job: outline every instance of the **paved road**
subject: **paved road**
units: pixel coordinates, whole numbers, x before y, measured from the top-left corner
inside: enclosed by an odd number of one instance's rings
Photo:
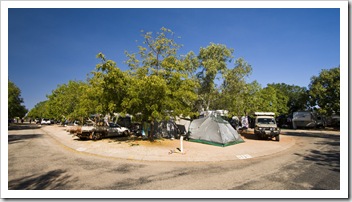
[[[295,144],[289,148],[274,154],[241,160],[213,162],[173,162],[132,160],[100,156],[74,150],[62,144],[42,129],[28,129],[10,130],[8,137],[8,186],[9,190],[340,190],[340,136],[335,134],[312,133],[308,131],[298,131],[287,132],[285,136],[295,139]]]

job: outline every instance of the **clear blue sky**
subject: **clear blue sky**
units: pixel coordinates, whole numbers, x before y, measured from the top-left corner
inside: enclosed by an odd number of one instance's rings
[[[18,9],[10,8],[8,16],[8,35],[9,57],[8,76],[21,90],[26,107],[31,110],[38,102],[46,100],[46,96],[60,84],[64,84],[71,80],[85,80],[90,72],[94,70],[95,66],[100,61],[95,57],[98,52],[103,52],[108,59],[114,60],[121,69],[126,70],[124,51],[136,52],[137,46],[136,40],[142,41],[140,30],[156,32],[162,27],[170,28],[176,35],[182,37],[176,41],[184,45],[179,54],[193,51],[197,54],[200,47],[206,47],[210,42],[223,44],[235,50],[234,54],[235,58],[243,57],[253,68],[253,72],[248,79],[248,83],[256,80],[264,87],[269,83],[283,83],[305,87],[309,85],[311,76],[318,75],[321,69],[329,69],[340,65],[340,18],[339,9],[266,9],[262,8],[254,9],[138,9],[32,9],[28,8]]]

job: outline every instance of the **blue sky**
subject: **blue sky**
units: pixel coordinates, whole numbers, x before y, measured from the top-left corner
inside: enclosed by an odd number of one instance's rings
[[[114,60],[121,69],[126,70],[124,51],[135,52],[142,39],[140,30],[158,32],[162,26],[171,29],[176,35],[182,37],[175,41],[183,45],[179,53],[183,54],[193,50],[197,55],[200,47],[206,47],[210,42],[223,44],[235,50],[234,58],[242,57],[252,66],[253,70],[247,81],[251,82],[256,80],[264,87],[269,83],[283,83],[305,87],[309,85],[311,76],[318,75],[322,69],[329,69],[340,65],[340,18],[339,9],[325,8],[311,9],[307,8],[299,9],[282,8],[284,9],[246,8],[217,9],[213,8],[205,9],[145,9],[53,9],[9,8],[8,13],[8,78],[16,84],[21,90],[26,107],[31,110],[38,102],[46,100],[46,96],[60,84],[64,84],[71,80],[85,80],[90,72],[94,70],[95,66],[100,61],[95,57],[98,52],[103,52],[108,59]]]

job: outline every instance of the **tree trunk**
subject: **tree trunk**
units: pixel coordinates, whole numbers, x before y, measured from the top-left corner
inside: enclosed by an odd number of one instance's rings
[[[154,132],[155,134],[154,125],[154,121],[151,121],[150,126],[150,133],[148,133],[148,138],[152,143],[154,140]]]

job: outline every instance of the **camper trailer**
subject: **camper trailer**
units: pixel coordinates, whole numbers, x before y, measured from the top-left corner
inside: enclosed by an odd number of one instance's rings
[[[317,125],[317,117],[314,113],[307,111],[297,111],[299,112],[294,112],[293,115],[292,121],[292,125],[294,129],[301,128],[315,128]]]

